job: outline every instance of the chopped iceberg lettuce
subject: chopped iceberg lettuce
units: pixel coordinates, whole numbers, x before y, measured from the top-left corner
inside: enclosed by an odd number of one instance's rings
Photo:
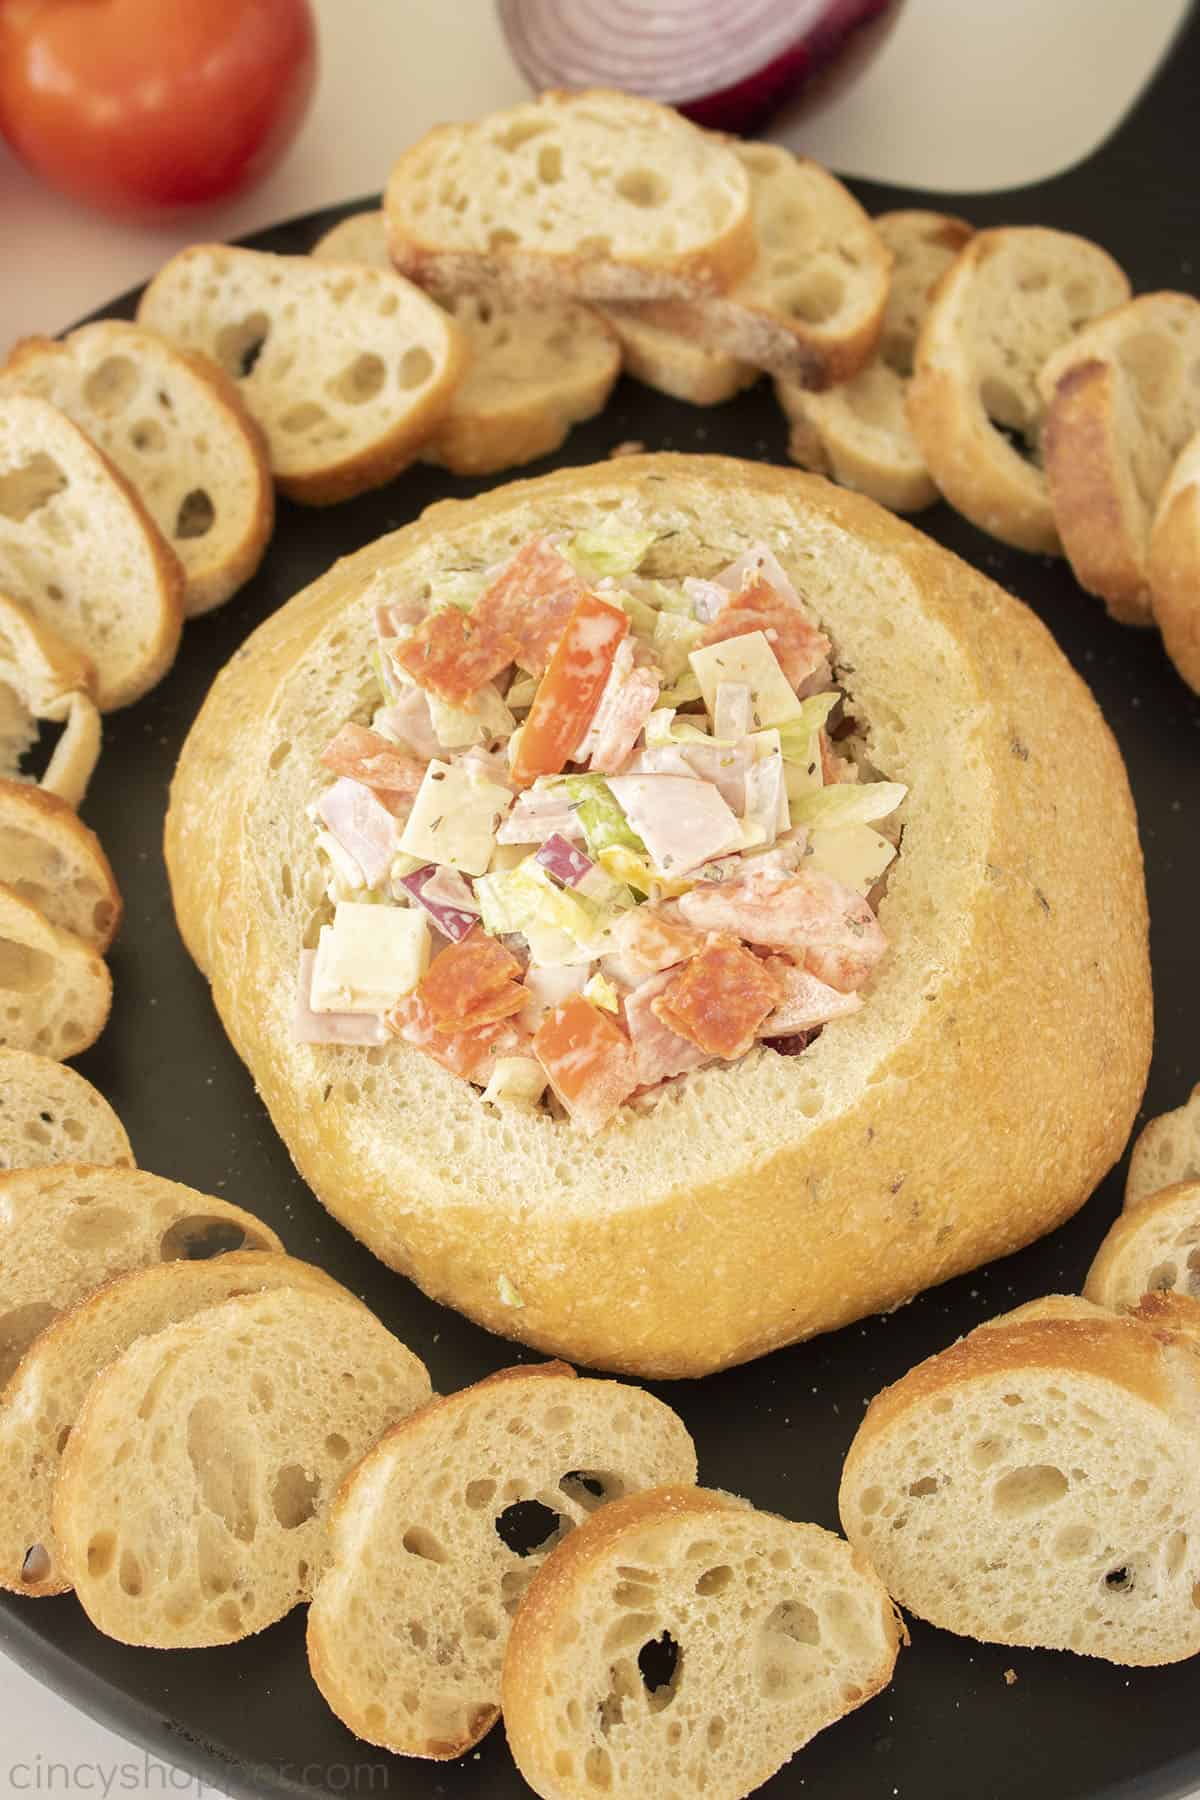
[[[595,859],[605,850],[613,846],[622,846],[641,856],[645,853],[645,845],[630,826],[607,781],[599,775],[575,775],[565,777],[563,782],[583,831],[589,851]]]
[[[596,529],[579,531],[562,547],[563,553],[584,578],[594,580],[610,577],[619,578],[636,571],[657,535],[654,531],[625,525],[613,515]]]
[[[869,825],[892,814],[905,798],[908,790],[904,784],[886,781],[836,784],[805,794],[791,804],[793,824],[828,829],[856,824]]]
[[[689,654],[700,646],[705,628],[700,623],[677,614],[664,612],[655,614],[652,629],[653,644],[665,681],[669,684],[677,682],[689,669]]]

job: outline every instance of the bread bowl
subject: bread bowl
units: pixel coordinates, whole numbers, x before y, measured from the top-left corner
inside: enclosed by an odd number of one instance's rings
[[[1086,689],[1033,616],[983,577],[868,501],[805,474],[728,459],[659,455],[564,471],[430,509],[419,521],[347,558],[265,622],[217,679],[185,745],[172,787],[165,848],[180,929],[299,1169],[327,1207],[383,1260],[494,1331],[591,1365],[656,1376],[699,1376],[882,1309],[1047,1232],[1078,1209],[1122,1150],[1143,1088],[1152,1031],[1145,897],[1132,803],[1119,754]],[[345,1047],[292,1042],[297,960],[330,911],[307,807],[329,782],[320,753],[348,716],[369,717],[374,606],[381,592],[419,593],[432,572],[492,565],[537,532],[593,528],[614,516],[655,531],[658,573],[706,576],[761,542],[770,546],[831,637],[848,703],[867,721],[867,750],[881,772],[908,785],[902,847],[878,913],[890,946],[857,1009],[792,1058],[758,1046],[741,1061],[688,1074],[591,1137],[547,1113],[490,1108],[472,1087],[397,1041]]]

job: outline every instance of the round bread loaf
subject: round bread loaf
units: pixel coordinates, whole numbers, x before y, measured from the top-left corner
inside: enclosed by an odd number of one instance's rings
[[[718,458],[652,455],[559,472],[430,509],[421,520],[346,559],[265,623],[219,678],[187,741],[173,785],[166,849],[181,931],[212,981],[217,1006],[299,1168],[328,1208],[386,1262],[491,1329],[585,1364],[653,1375],[699,1375],[877,1311],[1038,1237],[1076,1211],[1123,1149],[1143,1086],[1152,1032],[1145,893],[1132,804],[1120,755],[1087,690],[1032,614],[978,573],[871,503],[798,472]],[[401,1044],[353,1049],[292,1042],[296,970],[327,905],[307,807],[327,781],[318,756],[340,724],[367,708],[375,578],[416,595],[440,568],[488,567],[537,532],[584,529],[613,516],[661,533],[645,568],[662,576],[711,574],[757,543],[769,545],[832,639],[841,682],[876,767],[908,786],[903,843],[878,914],[891,946],[860,1008],[795,1057],[759,1046],[737,1064],[708,1066],[631,1106],[593,1139],[547,1113],[489,1107],[472,1087]],[[210,854],[188,855],[188,822],[204,818]]]

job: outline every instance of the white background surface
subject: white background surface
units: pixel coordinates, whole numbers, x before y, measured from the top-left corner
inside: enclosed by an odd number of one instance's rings
[[[314,109],[288,160],[254,194],[192,222],[155,229],[115,223],[81,211],[38,185],[0,147],[0,350],[21,333],[57,330],[151,273],[173,250],[198,237],[228,238],[298,213],[379,189],[396,152],[436,121],[463,117],[525,97],[525,83],[506,53],[489,0],[315,0],[322,32],[322,73]],[[1038,180],[1082,159],[1104,138],[1141,88],[1187,8],[1184,0],[906,0],[896,23],[854,86],[780,135],[843,172],[935,189],[1000,189]],[[215,1800],[214,1791],[176,1771],[148,1770],[143,1754],[84,1717],[0,1655],[0,1800],[24,1794],[93,1795],[164,1793]],[[41,1605],[74,1606],[68,1597]]]

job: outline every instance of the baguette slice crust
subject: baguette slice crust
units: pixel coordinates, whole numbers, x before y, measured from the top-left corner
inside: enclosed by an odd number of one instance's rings
[[[111,1007],[112,981],[106,963],[91,943],[50,923],[42,913],[13,889],[0,882],[0,1047],[30,1051],[59,1060],[70,1059],[94,1043],[104,1028]]]
[[[284,1287],[322,1294],[346,1292],[320,1269],[271,1251],[233,1252],[200,1262],[174,1262],[136,1271],[110,1282],[52,1323],[33,1341],[0,1398],[0,1586],[28,1597],[43,1597],[70,1590],[51,1518],[53,1488],[65,1444],[95,1378],[135,1341],[236,1296]]]
[[[1187,1339],[1131,1319],[1048,1318],[975,1332],[917,1367],[872,1401],[847,1456],[839,1498],[846,1536],[872,1558],[894,1599],[921,1617],[958,1634],[991,1642],[1073,1650],[1130,1666],[1178,1661],[1200,1652],[1200,1616],[1192,1597],[1200,1572],[1195,1522],[1200,1490],[1194,1446],[1200,1419],[1200,1364]]]
[[[308,1621],[308,1653],[315,1681],[333,1710],[358,1736],[402,1754],[443,1759],[459,1756],[485,1735],[499,1715],[501,1669],[509,1624],[548,1550],[607,1502],[650,1487],[696,1481],[695,1445],[672,1410],[640,1389],[590,1379],[578,1380],[567,1365],[512,1368],[422,1410],[389,1431],[348,1477],[330,1513],[330,1559],[316,1589]],[[522,1523],[540,1508],[542,1515],[523,1538]]]
[[[759,379],[762,372],[753,365],[655,323],[646,317],[642,305],[614,303],[599,310],[615,331],[620,344],[625,372],[648,387],[691,404],[706,406],[722,403]]]
[[[0,377],[0,391],[36,393],[68,414],[128,479],[181,563],[184,572],[183,609],[191,617],[222,604],[254,574],[269,541],[274,521],[274,492],[262,434],[246,410],[235,384],[210,358],[175,348],[163,337],[125,321],[102,321],[81,327],[60,341],[37,336],[16,344]]]
[[[777,380],[775,393],[791,425],[788,453],[793,461],[867,495],[896,512],[914,512],[934,503],[939,496],[908,422],[906,402],[916,343],[935,285],[973,232],[963,219],[919,209],[880,214],[873,221],[877,235],[894,259],[879,345],[875,356],[849,381],[825,393],[811,393],[797,381]]]
[[[1200,693],[1200,431],[1178,456],[1162,495],[1151,533],[1148,560],[1148,577],[1153,618],[1162,633],[1165,649],[1182,677],[1195,692]]]
[[[1086,1297],[1115,1311],[1133,1310],[1145,1294],[1173,1292],[1200,1300],[1200,1179],[1172,1184],[1119,1215],[1101,1244],[1083,1285]]]
[[[684,297],[724,290],[744,272],[754,257],[748,179],[730,146],[653,101],[600,88],[573,92],[556,91],[469,124],[436,126],[403,154],[392,172],[383,201],[389,246],[394,265],[423,286],[445,293],[512,285],[542,297],[567,296],[595,301]]]
[[[1122,1150],[1144,1081],[1151,1025],[1141,864],[1123,765],[1092,700],[1036,619],[992,584],[872,504],[798,472],[723,459],[661,455],[564,471],[429,510],[421,521],[351,557],[273,616],[220,677],[190,736],[173,782],[166,846],[177,914],[212,983],[219,1011],[302,1172],[326,1205],[385,1261],[493,1330],[579,1361],[634,1373],[697,1375],[860,1317],[1029,1241],[1071,1215]],[[368,589],[377,574],[411,592],[444,568],[487,567],[536,532],[593,528],[608,517],[663,533],[647,571],[667,576],[713,572],[758,542],[769,544],[835,641],[856,715],[869,722],[871,760],[910,787],[904,843],[880,914],[892,948],[863,1011],[826,1029],[801,1058],[759,1049],[740,1065],[699,1070],[589,1143],[549,1115],[489,1111],[463,1083],[397,1041],[379,1053],[292,1043],[289,1016],[303,937],[324,887],[305,809],[324,781],[318,755],[340,722],[361,711],[374,629]],[[996,1119],[1053,1116],[1059,1124],[1054,1158],[1035,1129],[994,1131]],[[211,855],[188,854],[188,830],[203,817]]]
[[[7,1234],[11,1196],[6,1172],[18,1171],[36,1184],[44,1168],[82,1160],[90,1167],[132,1169],[134,1160],[124,1127],[103,1096],[79,1073],[46,1057],[22,1051],[0,1049],[0,1232]],[[0,1269],[8,1270],[11,1249],[0,1258]]]
[[[389,1424],[428,1402],[431,1388],[425,1366],[351,1295],[284,1288],[229,1300],[131,1345],[94,1382],[65,1450],[54,1494],[53,1521],[66,1572],[94,1625],[123,1642],[162,1649],[231,1643],[265,1628],[310,1596],[325,1554],[325,1513],[342,1476]]]
[[[0,1383],[6,1383],[38,1333],[113,1278],[161,1263],[194,1260],[232,1250],[283,1251],[279,1238],[265,1223],[228,1202],[131,1167],[64,1163],[53,1166],[19,1168],[0,1175]],[[71,1124],[83,1109],[77,1096],[70,1096],[64,1123]],[[94,1155],[100,1132],[92,1125],[88,1151]]]
[[[1200,301],[1183,293],[1159,292],[1140,296],[1092,323],[1046,361],[1038,381],[1047,412],[1044,439],[1045,463],[1057,528],[1075,576],[1084,588],[1104,599],[1113,618],[1132,625],[1153,623],[1147,567],[1150,536],[1155,513],[1175,461],[1200,426]]]
[[[808,388],[820,390],[851,378],[870,359],[878,341],[887,301],[892,259],[864,210],[839,180],[818,164],[778,146],[734,142],[730,145],[748,174],[757,251],[754,263],[740,282],[726,294],[650,306],[645,318]]]
[[[908,406],[913,431],[935,483],[952,505],[985,532],[1018,548],[1056,554],[1060,549],[1049,488],[1040,460],[1045,408],[1037,383],[1043,363],[1091,320],[1130,299],[1129,280],[1110,256],[1087,239],[1041,227],[1007,227],[980,232],[965,246],[940,283],[919,336]],[[1017,433],[1029,454],[1016,449],[1005,433]]]
[[[1164,1189],[1177,1183],[1200,1181],[1200,1086],[1198,1082],[1183,1106],[1148,1121],[1133,1144],[1124,1197],[1125,1210],[1137,1207]]]
[[[502,1700],[508,1742],[521,1773],[542,1800],[589,1800],[602,1790],[622,1800],[649,1794],[742,1800],[819,1732],[888,1686],[899,1651],[901,1630],[887,1593],[866,1559],[830,1531],[761,1512],[725,1493],[666,1486],[607,1506],[554,1550],[535,1578],[514,1624],[504,1662]],[[647,1660],[675,1646],[674,1668]]]
[[[122,903],[113,872],[96,834],[83,824],[67,801],[25,782],[0,780],[0,864],[7,887],[38,909],[51,924],[75,934],[103,955],[110,947],[121,919]]]
[[[92,660],[73,648],[18,602],[0,593],[0,768],[6,776],[18,777],[21,758],[36,740],[38,720],[64,725],[39,784],[42,790],[77,808],[83,797],[100,751],[100,722],[94,699],[96,676]]]
[[[196,245],[174,256],[148,285],[138,307],[138,322],[185,349],[202,353],[222,367],[265,436],[271,469],[283,493],[306,504],[330,504],[386,482],[406,466],[446,409],[467,357],[459,332],[441,309],[395,272],[216,245]]]
[[[135,702],[161,679],[174,659],[182,629],[183,568],[128,481],[65,413],[37,395],[7,394],[0,398],[0,590],[29,608],[36,618],[95,664],[99,707],[104,712]]]

